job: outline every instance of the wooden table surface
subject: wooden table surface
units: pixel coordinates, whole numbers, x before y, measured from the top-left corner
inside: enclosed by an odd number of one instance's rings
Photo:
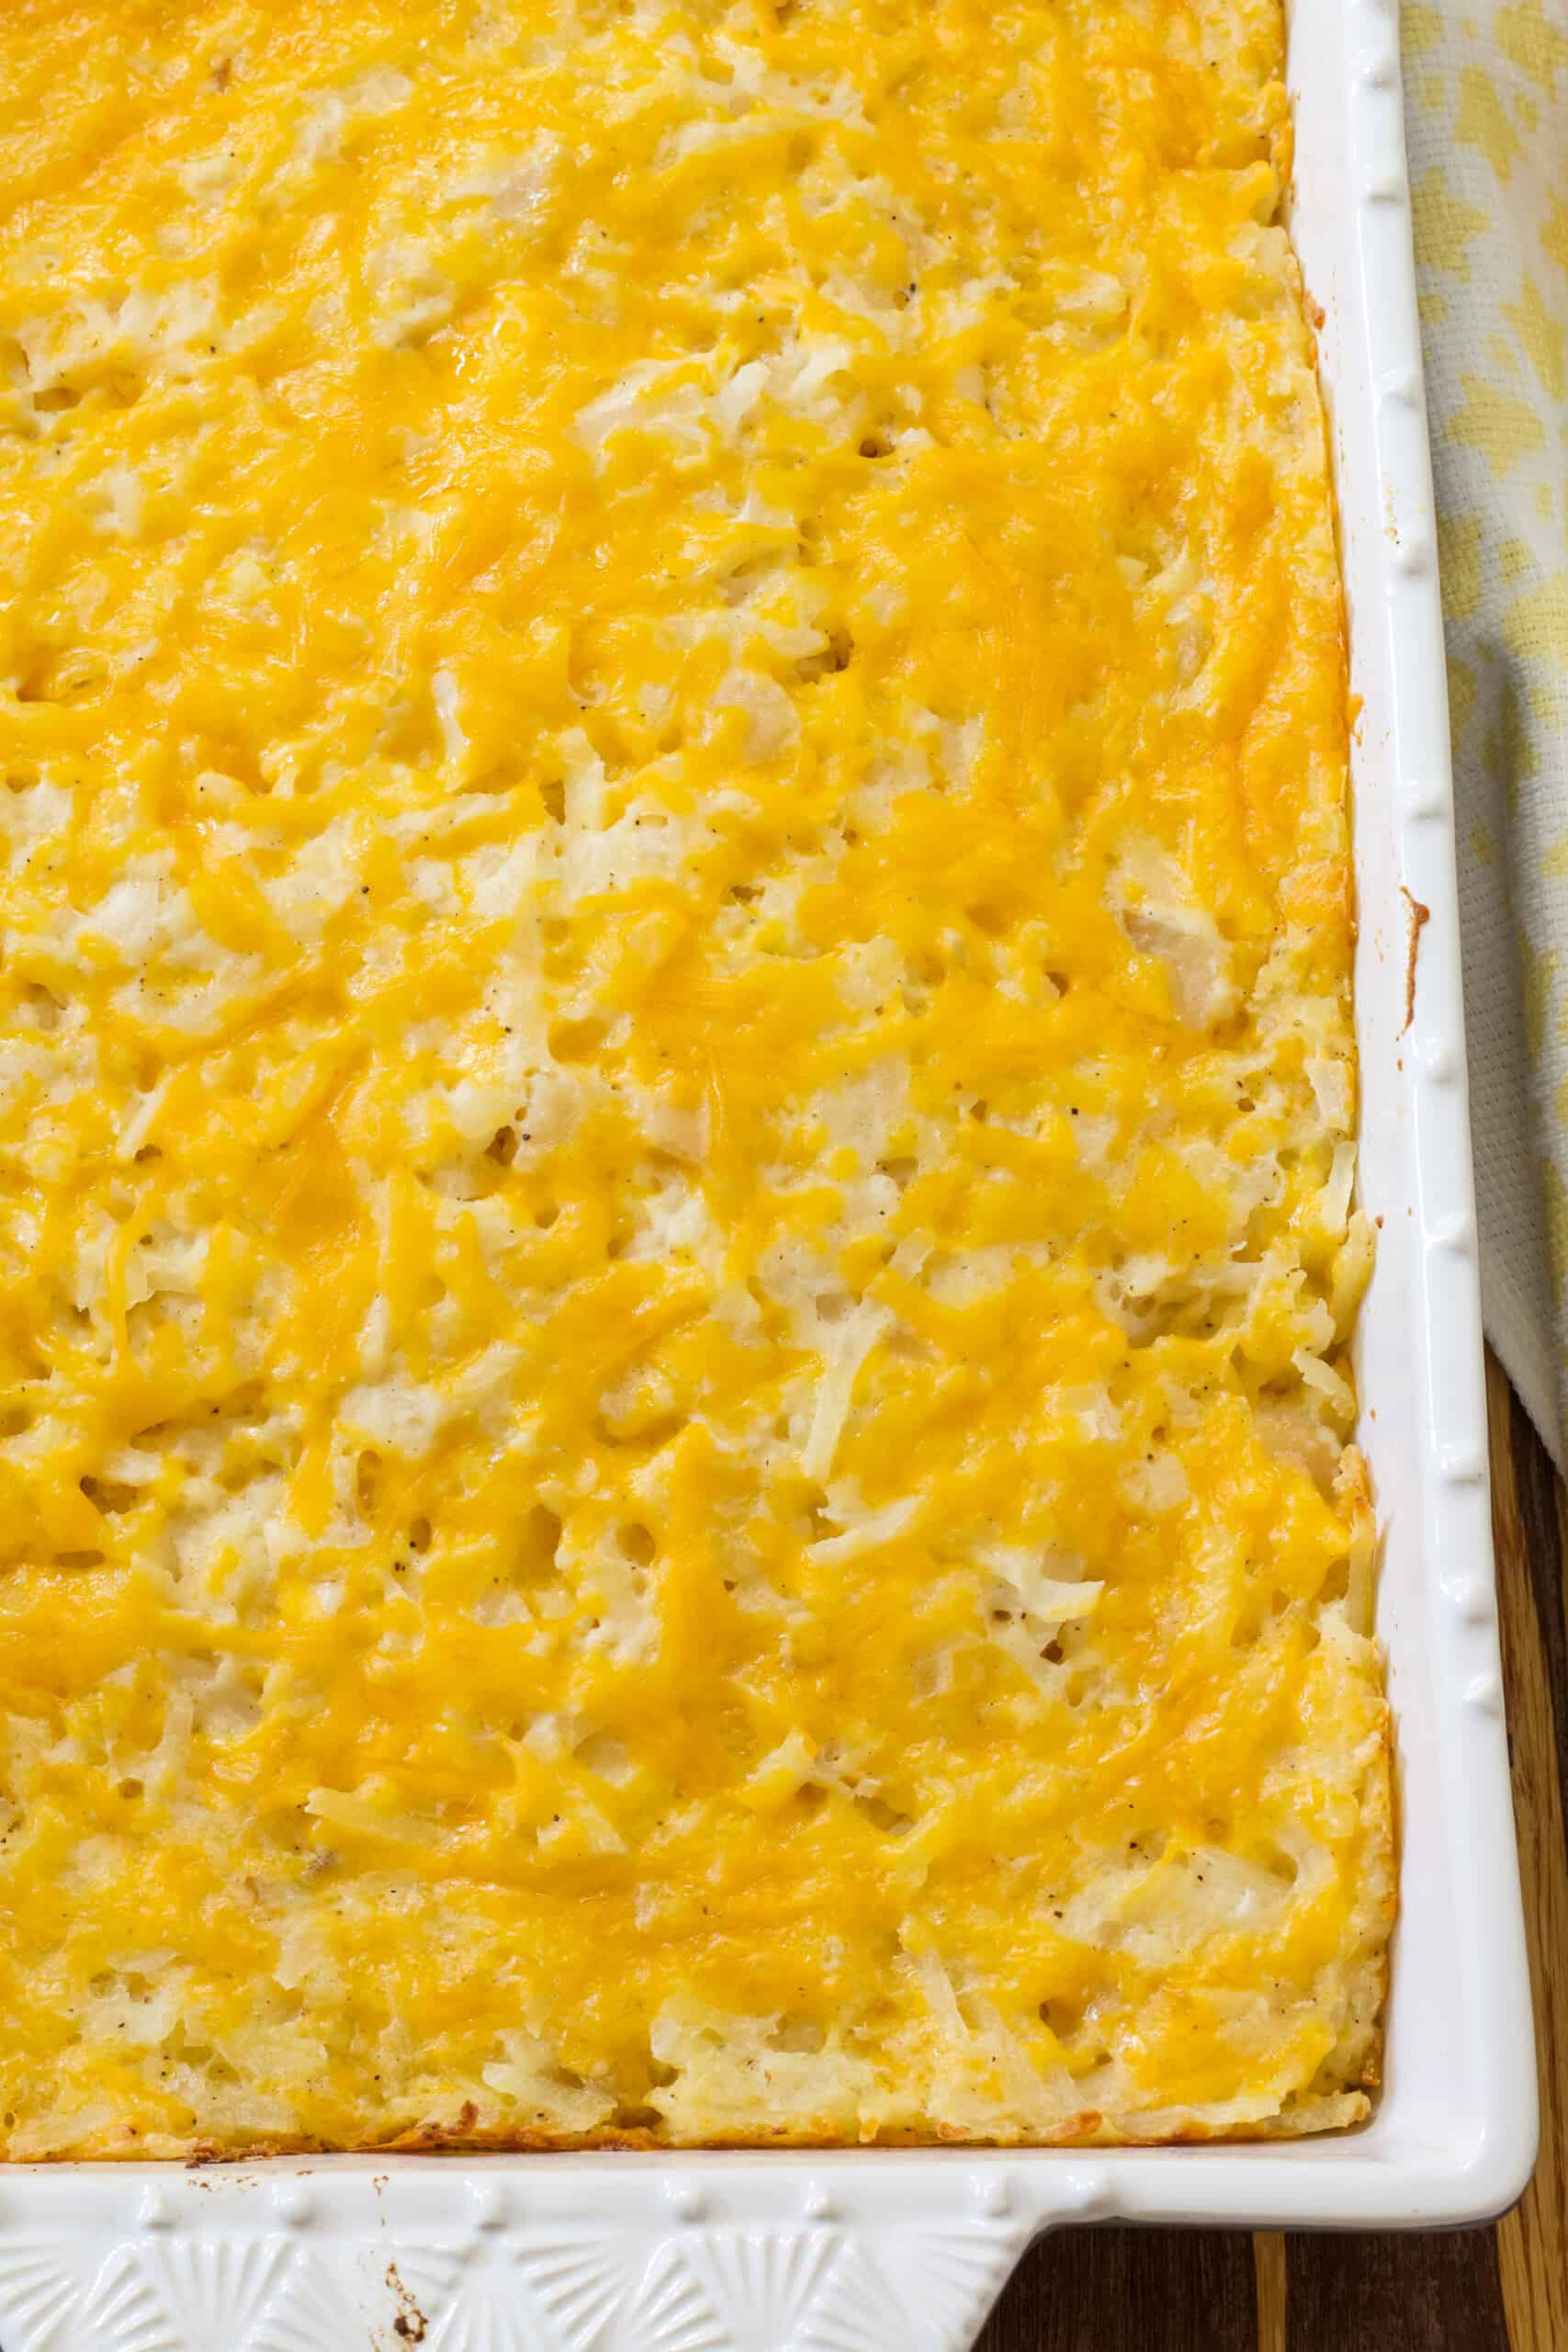
[[[1533,1982],[1541,2101],[1541,2150],[1534,2179],[1521,2204],[1495,2227],[1452,2233],[1325,2235],[1095,2228],[1056,2233],[1039,2242],[1014,2278],[980,2340],[979,2352],[1568,2352],[1568,1855],[1562,1795],[1568,1785],[1568,1497],[1496,1363],[1488,1361],[1490,1448],[1512,1767]]]

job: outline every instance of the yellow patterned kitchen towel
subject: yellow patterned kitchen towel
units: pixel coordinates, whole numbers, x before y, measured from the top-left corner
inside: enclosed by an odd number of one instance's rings
[[[1437,495],[1459,819],[1459,868],[1484,1314],[1488,1336],[1561,1464],[1568,1395],[1568,0],[1405,0],[1402,9],[1408,144]]]

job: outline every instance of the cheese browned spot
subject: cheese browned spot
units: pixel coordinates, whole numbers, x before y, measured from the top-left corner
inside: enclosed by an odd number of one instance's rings
[[[1371,1532],[1345,1350],[1370,1250],[1354,1177],[1345,660],[1322,424],[1296,270],[1278,217],[1290,143],[1277,0],[14,0],[0,15],[0,742],[6,954],[0,981],[1,2112],[12,2157],[491,2137],[1135,2139],[1318,2129],[1365,2110],[1393,1893],[1384,1708],[1368,1616]]]

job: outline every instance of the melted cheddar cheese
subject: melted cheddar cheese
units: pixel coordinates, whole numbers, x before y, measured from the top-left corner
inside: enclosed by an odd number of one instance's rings
[[[1297,273],[1279,219],[1289,139],[1277,0],[13,0],[0,17],[0,1401],[1,2107],[12,2156],[528,2139],[1142,2138],[1308,2129],[1355,2119],[1373,2074],[1392,1883],[1383,1702],[1368,1620],[1371,1533],[1345,1351],[1369,1252],[1353,1173],[1345,658],[1323,430]]]

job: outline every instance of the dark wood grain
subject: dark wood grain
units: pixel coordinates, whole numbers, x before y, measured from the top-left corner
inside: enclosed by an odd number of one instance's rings
[[[1494,2229],[1453,2233],[1292,2235],[1287,2241],[1286,2340],[1290,2352],[1510,2352]]]
[[[1505,2218],[1498,2230],[1499,2261],[1512,2352],[1563,2352],[1568,2346],[1568,1845],[1564,1832],[1564,1771],[1568,1765],[1568,1665],[1563,1634],[1564,1499],[1562,1487],[1496,1365],[1489,1365],[1494,1517],[1511,1762],[1531,1972],[1541,2112],[1541,2145],[1534,2179],[1517,2211]]]
[[[1510,1679],[1510,1747],[1517,1806],[1533,1824],[1543,1805],[1552,1814],[1561,1838],[1564,1811],[1551,1796],[1568,1787],[1568,1623],[1565,1618],[1562,1484],[1527,1416],[1495,1362],[1488,1366],[1495,1537],[1506,1670]],[[1539,1752],[1520,1753],[1520,1732],[1540,1727]],[[1539,1726],[1533,1722],[1537,1709],[1531,1684],[1539,1682],[1541,1699]],[[1568,1842],[1556,1859],[1568,1871]]]
[[[1257,2352],[1257,2306],[1252,2242],[1247,2233],[1099,2227],[1058,2232],[1037,2244],[1007,2290],[980,2341],[981,2352],[1119,2352],[1122,2346],[1145,2352]]]
[[[1535,2178],[1520,2206],[1494,2228],[1450,2233],[1320,2235],[1097,2229],[1053,2234],[1031,2251],[981,2339],[981,2352],[1568,2352],[1568,1500],[1548,1456],[1495,1363],[1487,1364],[1494,1514],[1512,1764],[1541,2074],[1542,2147]]]

